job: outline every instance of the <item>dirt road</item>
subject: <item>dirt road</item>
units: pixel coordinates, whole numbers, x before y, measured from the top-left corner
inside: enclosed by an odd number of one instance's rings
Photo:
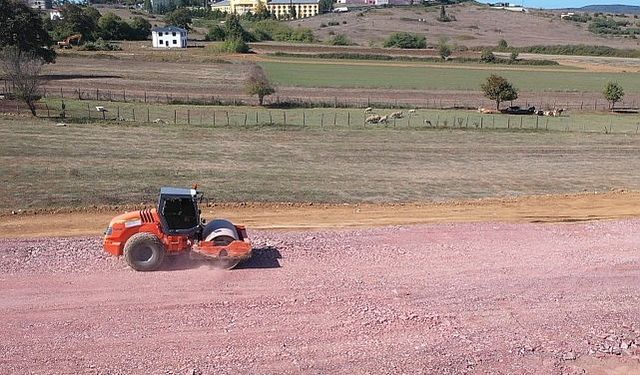
[[[256,258],[234,271],[217,271],[187,258],[176,259],[161,272],[137,273],[126,268],[121,260],[103,255],[98,237],[53,238],[0,240],[0,352],[0,373],[174,374],[277,373],[535,374],[604,373],[631,374],[640,372],[640,220],[634,219],[567,224],[499,223],[462,223],[314,231],[250,231],[256,246]]]
[[[223,204],[203,208],[203,215],[207,218],[221,217],[244,223],[252,229],[306,229],[360,227],[430,223],[473,222],[488,221],[525,222],[571,222],[593,220],[627,218],[640,216],[640,192],[614,191],[606,193],[594,193],[530,196],[510,198],[495,198],[437,203],[383,205],[379,204],[351,204],[335,205],[323,204],[255,203]],[[41,212],[11,215],[0,215],[0,238],[83,235],[98,235],[103,232],[113,216],[120,213],[141,208],[140,206],[124,206],[116,209],[112,207],[64,210],[45,213]]]

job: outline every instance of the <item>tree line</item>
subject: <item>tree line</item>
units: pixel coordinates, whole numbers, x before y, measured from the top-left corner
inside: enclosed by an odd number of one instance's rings
[[[98,39],[111,40],[144,40],[148,38],[151,32],[151,24],[144,18],[140,16],[135,16],[129,21],[124,20],[120,17],[112,13],[101,14],[96,8],[88,6],[83,7],[69,2],[60,8],[61,17],[53,20],[48,18],[43,21],[44,28],[54,40],[62,40],[74,34],[81,34],[84,41],[94,41]]]

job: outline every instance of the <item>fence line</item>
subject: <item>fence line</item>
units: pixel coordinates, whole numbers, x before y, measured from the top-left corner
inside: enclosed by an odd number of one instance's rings
[[[451,98],[451,94],[441,94],[435,93],[432,97],[384,99],[374,98],[370,96],[362,97],[315,96],[307,99],[283,95],[276,95],[265,98],[266,105],[284,108],[300,107],[343,108],[360,108],[373,107],[396,108],[453,109],[475,109],[479,107],[492,108],[495,104],[479,94],[477,96],[470,92],[458,98]],[[228,93],[215,95],[193,94],[177,94],[148,91],[138,91],[91,88],[72,88],[57,86],[47,86],[42,89],[42,94],[46,98],[88,100],[129,103],[164,104],[219,105],[229,105],[238,106],[255,104],[256,100],[245,95]],[[559,98],[553,95],[535,94],[524,94],[520,99],[509,104],[525,107],[534,106],[539,109],[562,108],[573,111],[601,111],[609,109],[609,104],[604,99],[592,97]],[[637,109],[640,104],[640,96],[633,96],[627,95],[627,100],[616,104],[621,108],[630,108]],[[5,81],[4,87],[0,86],[2,93],[11,93],[11,88],[7,86]]]
[[[389,119],[385,124],[370,124],[365,121],[370,114],[363,111],[319,109],[251,109],[246,111],[239,109],[213,109],[206,107],[178,108],[168,109],[164,107],[139,105],[122,107],[116,104],[105,107],[96,107],[87,102],[86,108],[76,106],[70,110],[62,99],[58,105],[47,103],[37,108],[38,116],[64,122],[83,122],[108,121],[122,123],[143,123],[163,125],[188,125],[205,127],[279,125],[321,129],[330,128],[386,128],[423,129],[434,128],[488,130],[496,129],[509,130],[538,131],[589,132],[638,134],[640,129],[640,119],[636,116],[628,117],[610,118],[607,123],[594,124],[578,123],[571,117],[553,117],[529,115],[498,115],[470,113],[466,114],[454,113],[450,115],[444,113],[430,114],[405,112],[402,118]]]

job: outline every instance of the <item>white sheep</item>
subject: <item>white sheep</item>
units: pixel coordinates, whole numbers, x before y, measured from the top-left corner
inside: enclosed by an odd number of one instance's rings
[[[379,115],[374,115],[367,117],[365,121],[366,123],[370,123],[375,124],[380,122],[381,118],[381,116]]]

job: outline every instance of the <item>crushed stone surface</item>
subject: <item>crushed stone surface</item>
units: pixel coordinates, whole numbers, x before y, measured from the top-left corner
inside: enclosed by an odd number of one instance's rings
[[[263,374],[332,373],[355,374],[580,374],[580,358],[614,358],[640,372],[640,219],[562,224],[519,224],[495,223],[447,224],[318,231],[249,231],[255,247],[255,257],[231,271],[213,270],[209,264],[186,255],[169,258],[161,271],[141,273],[130,270],[123,260],[103,253],[100,237],[49,238],[0,240],[0,373],[77,374]]]

